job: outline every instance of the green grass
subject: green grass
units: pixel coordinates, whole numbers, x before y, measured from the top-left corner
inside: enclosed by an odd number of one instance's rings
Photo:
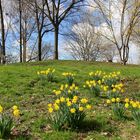
[[[123,140],[140,139],[140,135],[139,131],[132,120],[127,120],[123,122],[117,121],[112,117],[111,112],[108,108],[104,107],[104,99],[98,98],[93,97],[87,90],[83,89],[83,84],[88,78],[88,73],[92,71],[101,70],[106,72],[121,71],[122,78],[126,85],[127,90],[124,96],[135,98],[140,100],[140,66],[135,65],[131,65],[123,66],[119,64],[104,63],[98,62],[67,61],[48,61],[46,62],[40,62],[20,64],[15,64],[0,66],[0,104],[8,109],[15,104],[19,106],[22,111],[21,122],[16,129],[18,130],[20,135],[18,139],[26,139],[57,140],[105,140]],[[52,130],[49,125],[47,121],[47,104],[52,98],[52,90],[58,88],[61,84],[66,82],[64,77],[62,75],[63,72],[73,72],[76,74],[75,81],[79,87],[82,95],[90,97],[93,102],[94,108],[88,115],[82,128],[76,132],[72,131],[57,132]],[[50,67],[56,69],[55,76],[55,82],[52,83],[48,82],[42,82],[38,79],[37,71],[41,70],[45,70]]]

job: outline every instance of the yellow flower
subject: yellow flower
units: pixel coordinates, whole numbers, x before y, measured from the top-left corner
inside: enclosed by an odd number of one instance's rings
[[[76,97],[75,100],[73,97],[72,102],[72,103],[76,103],[77,101]]]
[[[52,107],[52,104],[50,103],[49,102],[48,107]]]
[[[123,90],[122,88],[121,93],[124,93],[124,89]]]
[[[78,100],[78,96],[74,96],[73,99]]]
[[[129,98],[125,98],[125,102],[128,103],[129,102]]]
[[[90,110],[91,110],[91,105],[87,104],[89,105],[86,105],[86,108]]]
[[[132,107],[135,108],[137,107],[137,105],[134,101],[134,103],[132,103]]]
[[[20,115],[20,110],[16,109],[13,111],[13,115],[16,117],[19,117]]]
[[[106,102],[107,104],[111,104],[111,100],[108,99]]]
[[[115,98],[112,98],[111,101],[114,102],[115,102]]]
[[[120,102],[120,98],[116,98],[116,102]]]
[[[59,90],[57,91],[55,91],[56,96],[57,95],[60,95],[61,93],[61,91]]]
[[[61,102],[59,101],[61,100],[57,99],[56,98],[55,103],[59,104]]]
[[[3,112],[3,108],[0,104],[0,113],[2,113]]]
[[[52,113],[53,112],[53,108],[51,107],[48,109],[49,113]]]
[[[103,89],[105,92],[109,89],[108,88],[107,86],[104,86]]]
[[[81,103],[85,104],[89,101],[85,98],[83,98],[82,100],[81,98]]]
[[[55,110],[59,110],[59,106],[56,104],[54,104],[54,108]]]
[[[85,109],[83,107],[79,107],[79,111],[83,111]]]
[[[128,108],[129,106],[129,104],[127,103],[125,103],[125,108]]]
[[[116,89],[114,87],[112,91],[115,92],[116,92]]]
[[[14,111],[15,110],[19,108],[15,105],[12,107]]]
[[[71,113],[75,113],[76,111],[76,109],[75,108],[71,108],[70,111]]]
[[[61,97],[60,100],[61,102],[65,102],[65,98],[63,97]]]
[[[38,70],[37,74],[39,75],[40,73]]]
[[[67,105],[68,107],[72,105],[73,104],[69,101],[68,100]]]

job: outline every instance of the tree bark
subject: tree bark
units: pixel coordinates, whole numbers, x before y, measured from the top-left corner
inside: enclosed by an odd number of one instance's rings
[[[40,32],[38,35],[38,61],[42,61],[42,48],[41,50],[42,46],[42,38]]]
[[[55,27],[54,33],[55,31],[54,36],[54,42],[55,40],[54,46],[55,44],[54,49],[55,49],[54,52],[54,59],[57,60],[58,60],[59,56],[58,55],[58,40],[59,28],[57,27]]]
[[[2,63],[5,64],[6,62],[6,57],[5,59],[6,54],[5,49],[5,31],[4,22],[3,13],[2,4],[1,0],[0,1],[0,9],[1,23],[1,31],[2,41],[1,46],[2,44],[1,49],[2,54],[1,52],[2,55],[1,58],[2,56]]]
[[[20,17],[19,15],[20,21],[20,62],[21,64],[23,60],[22,59],[22,11],[21,4],[21,0],[19,0],[19,5]]]

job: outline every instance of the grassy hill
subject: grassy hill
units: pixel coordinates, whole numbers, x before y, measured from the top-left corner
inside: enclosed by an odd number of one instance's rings
[[[83,88],[83,85],[88,78],[89,72],[99,70],[103,71],[107,73],[115,71],[120,71],[122,81],[125,85],[126,91],[123,96],[135,99],[140,101],[140,66],[135,65],[131,65],[123,66],[119,64],[104,63],[98,62],[67,61],[49,61],[45,62],[40,62],[21,64],[13,64],[2,66],[0,66],[0,104],[7,109],[14,105],[18,105],[22,113],[21,118],[21,123],[17,126],[16,130],[19,135],[25,135],[25,138],[21,136],[19,139],[26,139],[29,135],[29,139],[46,140],[89,140],[93,139],[98,140],[107,140],[109,139],[114,140],[118,140],[120,139],[125,140],[140,139],[140,135],[139,131],[131,117],[129,119],[122,121],[117,121],[112,117],[112,113],[110,109],[105,106],[105,99],[97,97],[93,97],[87,90]],[[53,131],[50,127],[47,121],[47,103],[53,98],[52,93],[53,90],[59,88],[61,84],[65,84],[66,82],[65,77],[61,76],[63,72],[72,72],[76,74],[75,78],[75,82],[78,86],[81,94],[88,97],[92,100],[93,108],[88,115],[86,119],[90,118],[91,122],[86,122],[81,130],[73,131]],[[55,68],[55,82],[49,82],[40,80],[37,74],[37,71],[45,70],[49,68]]]

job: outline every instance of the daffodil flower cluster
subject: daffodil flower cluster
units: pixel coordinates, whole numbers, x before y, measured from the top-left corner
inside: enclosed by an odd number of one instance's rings
[[[46,69],[48,70],[38,71],[37,73],[38,75],[45,76],[46,75],[47,76],[47,80],[50,82],[52,82],[54,79],[54,75],[55,69],[51,68]]]
[[[115,117],[120,120],[125,118],[124,117],[124,116],[126,109],[123,102],[122,102],[120,98],[114,98],[110,99],[107,99],[106,103],[108,104],[106,105],[110,105],[114,114]]]
[[[105,74],[105,72],[98,70],[95,72],[90,72],[89,75],[92,80],[96,80],[97,81],[102,79]]]
[[[85,85],[82,87],[90,89],[91,93],[92,93],[96,96],[99,96],[100,94],[100,90],[101,80],[96,81],[94,80],[89,80],[91,81],[86,81]]]
[[[139,128],[140,126],[140,102],[139,101],[135,101],[131,100],[128,98],[126,98],[125,101],[125,107],[130,109],[131,111],[132,116],[134,120],[138,126]]]
[[[14,126],[14,119],[20,117],[20,111],[16,105],[15,104],[12,108],[12,114],[8,113],[7,114],[7,110],[6,112],[3,107],[0,105],[0,139],[4,139],[7,138],[9,139],[11,132]]]
[[[74,78],[75,74],[70,72],[65,72],[61,74],[66,77],[67,81],[68,84],[71,85],[73,84],[74,80]]]
[[[86,111],[91,110],[92,108],[92,107],[89,103],[88,99],[84,98],[81,99],[77,96],[73,96],[73,98],[66,98],[62,96],[61,97],[56,99],[53,103],[49,103],[48,106],[49,118],[53,125],[58,127],[54,129],[61,129],[63,125],[68,125],[68,127],[78,127],[79,124],[82,123],[82,122],[86,115]],[[60,123],[61,121],[61,125]],[[56,124],[57,122],[57,126]]]
[[[67,84],[63,85],[63,83],[58,90],[53,90],[53,93],[57,96],[65,96],[71,98],[74,96],[79,94],[79,93],[78,89],[79,91],[78,85],[77,87],[74,83],[70,86]]]

